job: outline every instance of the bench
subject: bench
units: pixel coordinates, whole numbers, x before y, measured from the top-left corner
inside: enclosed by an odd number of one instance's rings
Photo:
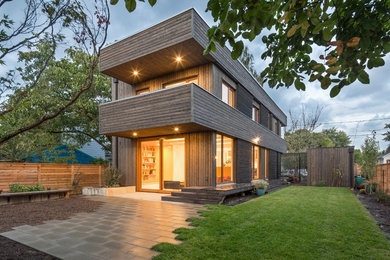
[[[9,204],[24,203],[29,202],[42,201],[65,198],[65,199],[69,198],[70,194],[70,190],[68,189],[58,189],[54,190],[39,191],[23,192],[4,192],[0,194],[0,205]]]

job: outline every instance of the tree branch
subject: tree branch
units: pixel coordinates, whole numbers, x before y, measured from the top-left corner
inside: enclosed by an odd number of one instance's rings
[[[74,129],[72,130],[54,131],[50,131],[50,133],[57,134],[67,133],[70,134],[82,134],[89,137],[95,141],[105,149],[103,150],[110,151],[110,147],[109,147],[95,137],[90,134],[83,131],[78,130]]]

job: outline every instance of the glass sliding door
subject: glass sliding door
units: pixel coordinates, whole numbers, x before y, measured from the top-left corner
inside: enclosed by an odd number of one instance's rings
[[[160,140],[154,141],[142,141],[141,144],[141,189],[152,190],[161,190],[160,183],[161,176],[160,165]]]
[[[184,187],[185,181],[185,138],[176,138],[174,139],[164,139],[163,142],[163,190],[172,190],[179,189]]]
[[[140,150],[140,184],[140,190],[154,190],[158,191],[167,190],[174,190],[179,189],[185,186],[185,138],[175,138],[173,139],[163,139],[148,141],[141,141]]]
[[[229,183],[233,183],[233,176],[234,172],[233,169],[234,163],[233,165],[234,153],[234,140],[231,138],[217,134],[216,139],[216,180],[217,184]]]

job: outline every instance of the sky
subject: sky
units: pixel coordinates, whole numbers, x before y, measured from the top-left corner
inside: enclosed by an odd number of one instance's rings
[[[306,91],[297,91],[294,87],[288,88],[270,89],[266,83],[263,87],[284,112],[287,116],[290,110],[298,114],[303,104],[307,111],[314,111],[317,106],[323,107],[323,111],[319,120],[322,124],[316,130],[320,131],[324,128],[335,127],[346,132],[350,136],[352,143],[356,148],[360,148],[365,138],[372,130],[376,130],[379,143],[382,150],[390,144],[383,141],[384,125],[390,122],[390,55],[385,56],[386,66],[368,71],[371,82],[368,86],[357,82],[344,88],[336,98],[329,98],[329,90],[323,91],[318,83],[306,82]],[[156,5],[152,7],[147,3],[137,3],[137,9],[132,13],[128,13],[124,5],[124,1],[120,0],[116,6],[111,6],[111,19],[107,42],[109,44],[143,30],[151,26],[190,8],[195,8],[198,12],[209,25],[213,26],[214,22],[210,12],[205,12],[208,0],[158,0]],[[261,37],[257,37],[253,42],[247,42],[250,52],[255,56],[255,69],[260,72],[266,67],[267,63],[259,57],[266,46],[261,42]],[[19,15],[20,11],[15,11],[14,17]],[[10,59],[8,64],[13,64]]]

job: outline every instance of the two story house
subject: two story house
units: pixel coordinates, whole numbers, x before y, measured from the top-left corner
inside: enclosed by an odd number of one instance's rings
[[[234,183],[249,183],[254,179],[277,179],[280,172],[280,155],[286,151],[286,143],[281,137],[281,127],[285,126],[287,117],[240,62],[231,58],[229,49],[218,45],[216,51],[203,56],[204,50],[208,45],[207,31],[209,27],[194,9],[190,9],[147,29],[115,43],[101,50],[100,67],[101,72],[113,78],[112,89],[112,102],[102,104],[99,111],[100,133],[112,137],[112,149],[113,163],[123,174],[121,185],[136,186],[136,191],[170,192],[184,187],[205,186],[216,187]]]

